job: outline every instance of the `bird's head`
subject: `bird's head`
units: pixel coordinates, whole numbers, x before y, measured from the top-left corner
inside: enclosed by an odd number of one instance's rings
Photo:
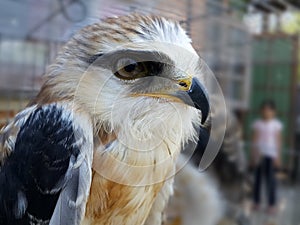
[[[39,97],[45,101],[50,98],[74,100],[90,113],[95,120],[95,126],[99,129],[104,129],[107,133],[116,132],[125,141],[131,138],[129,145],[134,149],[141,146],[140,141],[145,139],[153,141],[153,137],[160,139],[168,133],[171,143],[176,139],[180,144],[186,139],[197,136],[194,131],[195,124],[201,124],[201,111],[203,123],[209,112],[208,100],[203,86],[198,78],[201,78],[201,62],[191,44],[191,40],[179,24],[159,17],[145,16],[135,14],[120,17],[110,18],[86,27],[79,31],[63,48],[56,61],[48,70],[44,87]],[[136,146],[132,140],[133,135],[138,140]]]

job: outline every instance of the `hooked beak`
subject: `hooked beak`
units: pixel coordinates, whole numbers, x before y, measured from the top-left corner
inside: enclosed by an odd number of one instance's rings
[[[208,116],[210,109],[209,100],[206,92],[204,86],[200,83],[198,79],[194,77],[194,78],[186,80],[183,80],[179,81],[179,85],[184,85],[184,89],[176,92],[174,96],[178,98],[186,104],[192,106],[201,111],[202,116],[201,121],[202,125],[205,122]]]

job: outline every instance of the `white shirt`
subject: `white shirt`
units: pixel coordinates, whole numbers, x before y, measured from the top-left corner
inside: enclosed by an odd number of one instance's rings
[[[278,140],[277,141],[278,134],[282,129],[282,124],[279,120],[275,119],[272,119],[267,121],[259,119],[254,122],[252,127],[255,132],[257,132],[257,137],[255,145],[262,156],[267,156],[272,158],[276,158],[278,155],[278,148],[277,144]]]

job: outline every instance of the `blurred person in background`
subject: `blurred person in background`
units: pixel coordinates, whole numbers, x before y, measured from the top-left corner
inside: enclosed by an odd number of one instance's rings
[[[266,182],[268,207],[267,212],[272,214],[276,213],[277,193],[277,183],[275,173],[276,169],[280,168],[281,164],[281,154],[282,124],[276,117],[276,106],[273,100],[265,100],[261,105],[260,110],[261,116],[252,124],[253,134],[252,141],[251,158],[252,166],[255,170],[255,176],[253,193],[254,209],[257,210],[260,208],[261,198],[261,190],[262,178],[264,178]]]

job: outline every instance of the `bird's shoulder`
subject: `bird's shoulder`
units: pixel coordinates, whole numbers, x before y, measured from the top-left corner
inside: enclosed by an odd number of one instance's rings
[[[16,139],[20,129],[23,126],[27,119],[30,114],[35,110],[37,106],[35,104],[34,106],[28,107],[17,114],[12,121],[5,126],[0,130],[0,166],[2,165],[5,160],[10,154],[13,151],[15,144]]]
[[[21,128],[24,127],[24,130],[33,129],[39,129],[42,127],[63,132],[65,132],[61,135],[69,136],[74,129],[80,129],[81,131],[91,124],[90,118],[76,106],[72,103],[64,102],[56,102],[48,104],[40,105],[34,105],[26,108],[18,113],[11,122],[4,127],[0,131],[0,167],[4,163],[6,159],[14,150],[16,141],[19,134]],[[69,130],[69,134],[65,133]]]

